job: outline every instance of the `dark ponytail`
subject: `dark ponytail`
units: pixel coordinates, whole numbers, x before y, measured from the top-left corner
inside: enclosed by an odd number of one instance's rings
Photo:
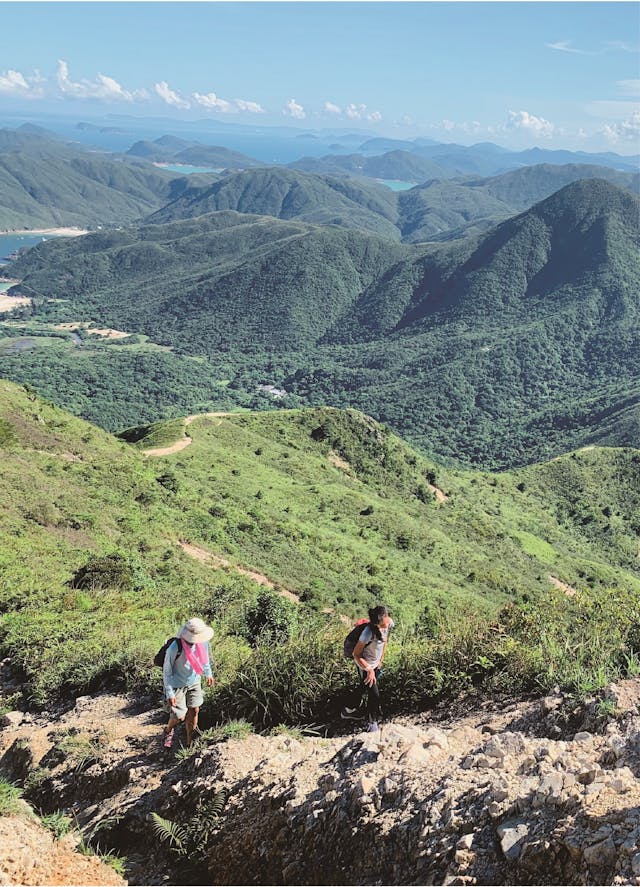
[[[382,618],[390,615],[387,607],[383,605],[379,605],[368,610],[368,613],[370,625],[372,632],[377,638],[378,640],[382,640],[382,635],[378,625]]]

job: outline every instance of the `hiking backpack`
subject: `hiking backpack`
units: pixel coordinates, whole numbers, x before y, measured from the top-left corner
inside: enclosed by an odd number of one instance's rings
[[[177,642],[178,648],[178,655],[182,654],[182,643],[180,639],[181,638],[169,637],[155,655],[153,659],[153,665],[163,668],[165,659],[165,655],[168,648],[174,640]]]
[[[345,658],[352,659],[355,648],[360,639],[360,637],[366,626],[369,625],[369,620],[364,618],[357,621],[352,629],[345,638],[343,646],[343,654]]]

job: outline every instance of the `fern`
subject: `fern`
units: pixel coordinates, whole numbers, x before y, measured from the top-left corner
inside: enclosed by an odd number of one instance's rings
[[[224,791],[217,791],[208,803],[199,805],[195,813],[184,826],[163,818],[153,811],[151,815],[154,831],[159,840],[168,843],[171,850],[180,856],[185,856],[200,853],[206,846],[210,835],[222,813],[226,802],[226,795]]]
[[[211,832],[217,823],[226,802],[226,796],[223,790],[215,793],[213,797],[209,803],[200,807],[195,815],[190,821],[187,827],[194,851],[198,852],[204,849],[208,841]]]
[[[180,855],[185,855],[187,852],[186,844],[188,840],[188,833],[186,828],[161,817],[153,811],[151,815],[154,831],[159,840],[169,843],[171,848]]]

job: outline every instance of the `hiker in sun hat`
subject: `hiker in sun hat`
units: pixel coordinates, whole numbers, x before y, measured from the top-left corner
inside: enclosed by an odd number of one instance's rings
[[[204,702],[201,683],[201,675],[205,675],[207,687],[214,684],[210,662],[209,643],[215,632],[203,620],[196,617],[191,619],[182,626],[177,635],[166,649],[163,668],[164,697],[170,713],[168,723],[164,729],[164,747],[170,748],[173,743],[175,725],[186,719],[186,745],[190,745],[197,726],[199,708]]]

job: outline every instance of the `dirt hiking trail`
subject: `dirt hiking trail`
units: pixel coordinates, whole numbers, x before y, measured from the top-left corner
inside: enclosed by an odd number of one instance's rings
[[[193,421],[200,418],[213,418],[217,417],[222,418],[237,414],[229,412],[211,412],[209,413],[195,414],[185,417],[183,421],[186,436],[182,438],[173,444],[165,447],[145,449],[141,451],[145,456],[158,457],[167,456],[179,452],[189,446],[192,442],[192,438],[186,434],[186,430]]]
[[[222,557],[214,554],[192,544],[180,540],[179,545],[186,554],[202,563],[209,565],[215,568],[227,568],[247,577],[256,583],[275,591],[282,596],[294,603],[299,604],[300,600],[299,596],[293,592],[285,588],[278,586],[262,573],[239,566],[234,564]]]

